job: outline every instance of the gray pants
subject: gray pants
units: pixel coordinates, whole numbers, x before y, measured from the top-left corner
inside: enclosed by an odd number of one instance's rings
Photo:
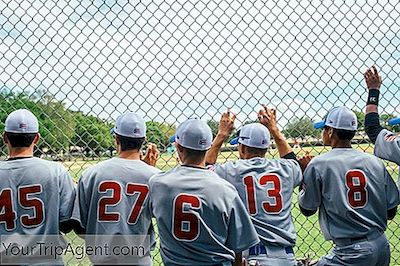
[[[332,265],[337,265],[372,266],[385,266],[389,265],[390,259],[390,249],[388,241],[384,233],[381,236],[372,240],[367,240],[355,243],[348,245],[340,246],[336,245],[330,252],[329,254],[321,258],[317,265],[317,266]]]

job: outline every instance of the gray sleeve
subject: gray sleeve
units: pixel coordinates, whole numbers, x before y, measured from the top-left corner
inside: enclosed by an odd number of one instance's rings
[[[311,163],[306,169],[304,173],[303,188],[300,192],[299,197],[299,206],[304,209],[314,211],[318,209],[321,203],[322,198],[321,191],[321,183],[320,176],[314,164]]]
[[[76,211],[79,211],[79,217],[82,228],[86,229],[87,224],[88,212],[89,207],[87,203],[88,203],[88,200],[86,198],[83,177],[82,175],[78,183],[77,196],[78,200],[77,201],[78,206],[76,207],[80,208]]]
[[[74,183],[71,176],[70,175],[66,169],[63,169],[61,173],[60,182],[60,201],[59,218],[60,222],[66,221],[70,219],[72,215],[76,195],[76,191]]]
[[[399,206],[399,191],[397,186],[387,170],[385,168],[386,191],[387,209],[389,210],[395,208],[398,204]]]
[[[226,245],[237,253],[246,250],[260,242],[256,231],[248,213],[238,194],[232,203],[232,207],[229,218],[228,232],[228,236]]]
[[[228,178],[227,177],[227,163],[223,164],[219,164],[217,163],[215,164],[210,166],[209,169],[213,171],[219,176],[224,179]]]
[[[75,188],[76,188],[76,194],[74,204],[74,206],[71,219],[75,220],[76,221],[80,222],[81,218],[80,218],[79,201],[77,189],[77,185]]]
[[[303,180],[302,170],[301,170],[300,166],[296,160],[289,160],[292,166],[293,174],[292,172],[294,184],[294,188],[298,187],[302,182]]]
[[[387,130],[382,130],[379,134],[376,141],[374,150],[374,154],[378,157],[395,163],[399,165],[400,165],[400,137],[394,134],[394,133]]]

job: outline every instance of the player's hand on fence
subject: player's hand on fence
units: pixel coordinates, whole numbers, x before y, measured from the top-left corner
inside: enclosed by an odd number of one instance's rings
[[[229,137],[234,129],[234,123],[236,118],[236,114],[235,114],[228,108],[227,112],[223,113],[219,123],[219,127],[218,134],[225,137],[225,138]]]
[[[312,156],[307,153],[306,155],[301,158],[298,159],[298,161],[302,170],[303,173],[310,162],[314,157],[315,156]]]
[[[143,161],[149,165],[154,166],[155,166],[159,157],[160,152],[159,151],[156,144],[150,143],[148,144],[147,145],[146,154],[142,157],[142,161]]]
[[[259,122],[268,128],[271,133],[278,131],[279,131],[277,124],[276,117],[276,110],[271,108],[269,108],[265,105],[262,105],[262,109],[258,112],[258,116]]]
[[[364,73],[364,78],[368,89],[377,89],[379,90],[382,83],[381,77],[378,72],[375,66],[371,66],[373,67],[369,69]]]

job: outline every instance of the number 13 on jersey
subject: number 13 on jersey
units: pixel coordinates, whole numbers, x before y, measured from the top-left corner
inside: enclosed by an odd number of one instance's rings
[[[264,212],[270,214],[278,214],[282,211],[283,205],[282,197],[281,192],[281,181],[278,175],[270,173],[261,176],[258,180],[258,184],[262,186],[272,185],[268,188],[266,188],[266,195],[269,201],[262,201],[262,207]],[[245,185],[246,191],[247,205],[250,215],[254,215],[258,214],[256,193],[257,183],[256,185],[257,179],[252,176],[246,176],[243,180],[243,184]]]

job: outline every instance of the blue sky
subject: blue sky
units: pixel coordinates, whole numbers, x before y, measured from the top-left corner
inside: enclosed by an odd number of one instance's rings
[[[25,90],[40,89],[48,90],[72,109],[114,119],[122,112],[129,110],[140,112],[147,119],[176,123],[193,116],[218,119],[220,113],[229,107],[240,114],[238,124],[247,119],[253,119],[261,103],[276,106],[280,114],[280,126],[285,125],[292,118],[307,115],[315,119],[321,118],[332,106],[344,104],[351,108],[363,109],[366,97],[362,73],[374,63],[381,70],[384,82],[381,104],[385,112],[400,114],[399,72],[400,42],[400,3],[396,1],[319,1],[234,1],[147,1],[147,5],[137,1],[35,1],[23,1],[0,2],[0,87]]]

